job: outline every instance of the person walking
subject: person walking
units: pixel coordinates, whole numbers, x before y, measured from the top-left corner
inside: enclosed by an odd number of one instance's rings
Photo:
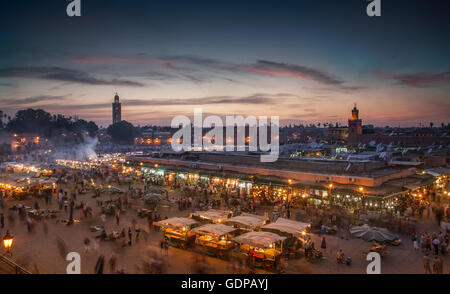
[[[129,227],[128,234],[129,242],[128,240],[128,245],[131,246],[132,244],[132,232],[131,227]]]
[[[427,252],[424,257],[423,259],[424,261],[424,266],[425,274],[432,273],[430,263],[429,253]]]
[[[100,255],[95,266],[95,274],[103,274],[104,266],[104,256],[102,255]]]
[[[437,255],[439,254],[439,249],[440,241],[438,237],[436,235],[435,237],[432,241],[432,242],[434,249],[434,254]]]
[[[164,243],[165,255],[168,256],[169,243],[167,238],[165,238]]]
[[[414,233],[412,237],[413,245],[414,250],[417,251],[419,250],[418,239],[418,238],[417,234]]]
[[[119,226],[120,220],[120,209],[116,209],[115,215],[116,219],[116,223],[118,227]]]
[[[441,264],[439,257],[436,254],[433,259],[433,274],[440,274]]]
[[[326,249],[326,242],[325,235],[322,239],[321,247],[322,249]]]
[[[111,274],[116,272],[116,269],[117,259],[115,255],[112,255],[109,260],[109,264],[110,272]]]
[[[69,213],[69,224],[72,224],[73,222],[73,216],[74,208],[75,204],[73,199],[72,198],[70,202]]]

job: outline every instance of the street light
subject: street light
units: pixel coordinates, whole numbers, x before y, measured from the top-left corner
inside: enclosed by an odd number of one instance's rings
[[[3,238],[3,244],[5,248],[7,254],[10,253],[10,250],[12,246],[14,237],[9,233],[9,231],[8,229],[4,237]]]

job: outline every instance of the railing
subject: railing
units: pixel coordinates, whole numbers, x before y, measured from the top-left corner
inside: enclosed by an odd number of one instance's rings
[[[11,274],[30,274],[32,273],[18,265],[9,259],[4,256],[0,255],[0,273]]]

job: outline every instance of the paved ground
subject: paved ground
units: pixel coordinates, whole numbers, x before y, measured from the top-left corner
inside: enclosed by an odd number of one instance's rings
[[[89,220],[70,226],[60,224],[54,219],[48,221],[48,233],[44,234],[44,226],[42,221],[38,222],[33,233],[27,232],[26,225],[17,218],[14,224],[9,224],[6,219],[6,227],[10,227],[11,232],[15,237],[12,259],[20,265],[28,269],[32,272],[47,273],[65,273],[68,263],[60,252],[57,245],[57,238],[62,239],[67,247],[66,252],[80,252],[82,273],[93,273],[95,265],[99,254],[103,254],[107,261],[113,255],[117,256],[117,265],[128,273],[143,273],[138,267],[142,265],[142,261],[147,260],[152,252],[163,257],[168,265],[166,273],[193,273],[194,258],[201,254],[170,247],[167,258],[158,246],[162,233],[154,231],[148,232],[148,227],[145,219],[138,218],[136,212],[137,208],[146,206],[140,200],[133,200],[130,208],[122,214],[118,227],[113,216],[107,217],[106,228],[107,233],[113,230],[121,231],[124,226],[127,232],[132,220],[136,218],[138,226],[147,232],[141,236],[140,241],[129,247],[122,247],[122,241],[99,241],[98,251],[92,248],[86,253],[83,243],[84,238],[89,237],[92,241],[98,233],[90,233],[89,226],[95,224],[100,224],[100,210],[91,194],[78,195],[77,201],[84,199],[94,210],[94,216]],[[308,262],[303,259],[289,260],[286,273],[365,273],[368,262],[362,252],[368,250],[372,244],[351,237],[347,240],[339,235],[326,236],[327,248],[324,252],[324,259],[313,263]],[[408,236],[402,236],[403,244],[397,247],[390,246],[388,250],[389,256],[382,258],[381,269],[382,273],[423,273],[423,254],[413,250],[411,241]],[[215,258],[205,257],[206,263],[211,267],[210,272],[215,273],[245,273],[249,270],[236,270],[229,262]],[[341,247],[347,255],[352,257],[353,262],[351,266],[337,264],[335,258],[336,251]],[[162,216],[186,216],[190,211],[179,212],[175,207],[163,206],[158,208]],[[427,220],[420,223],[421,229],[431,232],[439,230],[437,226],[432,220]],[[450,256],[444,256],[444,273],[450,273]],[[313,235],[316,247],[320,247],[321,237]],[[176,197],[180,192],[172,190],[169,196]],[[79,219],[79,210],[75,210],[74,217]],[[32,207],[33,201],[29,200],[24,203]],[[6,228],[0,230],[1,237],[5,234]],[[52,209],[57,209],[56,201],[53,201]],[[45,208],[45,203],[41,199],[40,206]],[[110,273],[106,262],[106,273]],[[265,273],[259,269],[256,273]],[[10,207],[15,202],[8,202]],[[5,216],[9,213],[4,209]]]

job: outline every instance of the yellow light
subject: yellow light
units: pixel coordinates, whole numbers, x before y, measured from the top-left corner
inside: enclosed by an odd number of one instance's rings
[[[292,184],[292,179],[288,179],[288,183],[291,184]]]
[[[9,252],[12,246],[13,242],[13,237],[10,235],[9,230],[6,233],[6,234],[3,239],[3,244],[7,252]]]
[[[154,167],[157,168],[160,166],[157,164],[155,164]]]
[[[328,188],[329,187],[331,190],[333,188],[333,184],[329,184]]]
[[[141,161],[140,166],[143,166],[143,163]]]
[[[364,191],[364,188],[363,187],[359,187],[359,191],[362,192]]]
[[[306,232],[304,231],[302,231],[302,235],[305,236],[306,234]]]

